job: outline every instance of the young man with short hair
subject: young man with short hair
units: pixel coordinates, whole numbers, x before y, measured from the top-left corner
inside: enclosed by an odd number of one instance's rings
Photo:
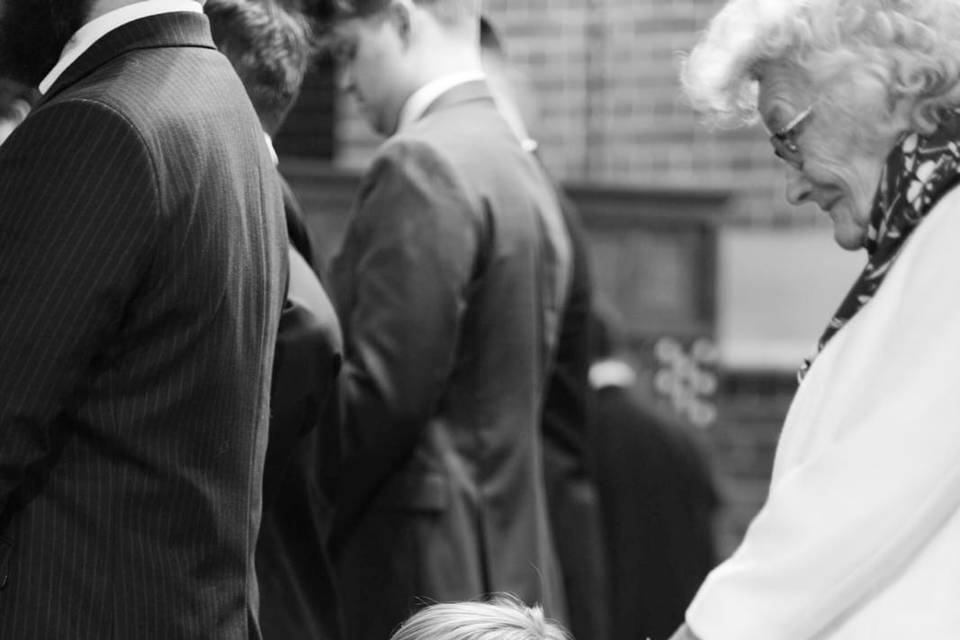
[[[414,610],[429,602],[471,599],[496,591],[513,592],[529,603],[544,602],[550,615],[562,615],[562,594],[545,506],[539,425],[544,391],[569,281],[569,245],[558,204],[545,175],[498,112],[484,78],[480,60],[478,3],[474,0],[377,0],[338,3],[335,31],[345,89],[353,94],[375,129],[388,136],[363,180],[341,252],[330,275],[346,339],[344,454],[332,543],[343,595],[348,638],[381,640]]]

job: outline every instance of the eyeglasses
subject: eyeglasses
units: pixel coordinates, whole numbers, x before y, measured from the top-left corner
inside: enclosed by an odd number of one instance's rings
[[[799,127],[809,118],[813,111],[813,106],[810,106],[795,117],[788,124],[771,135],[770,140],[776,155],[788,164],[798,170],[802,170],[804,162],[802,153],[796,142]]]

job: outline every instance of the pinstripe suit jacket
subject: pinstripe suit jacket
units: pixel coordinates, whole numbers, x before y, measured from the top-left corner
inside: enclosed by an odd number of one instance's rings
[[[78,59],[48,92],[44,101],[0,149],[0,539],[0,639],[244,638],[259,635],[253,551],[258,525],[272,355],[286,272],[286,242],[280,189],[254,112],[228,61],[214,49],[204,15],[179,13],[141,19],[109,33]]]

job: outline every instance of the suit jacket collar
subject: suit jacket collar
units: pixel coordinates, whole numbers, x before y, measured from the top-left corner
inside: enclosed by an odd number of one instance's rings
[[[128,23],[110,32],[96,42],[73,63],[56,81],[38,102],[40,106],[65,89],[71,86],[114,58],[133,50],[163,47],[200,47],[216,50],[206,15],[187,12],[179,12],[151,16]]]
[[[495,102],[486,81],[482,80],[475,80],[460,84],[440,95],[425,111],[421,119],[425,118],[434,113],[469,102],[489,102],[491,106],[495,108]]]

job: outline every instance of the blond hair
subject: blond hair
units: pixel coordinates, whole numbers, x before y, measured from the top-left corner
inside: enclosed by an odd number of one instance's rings
[[[572,640],[565,630],[556,623],[546,618],[540,606],[529,607],[510,595],[499,595],[488,601],[482,602],[464,602],[435,604],[420,611],[409,618],[392,637],[391,640]]]

